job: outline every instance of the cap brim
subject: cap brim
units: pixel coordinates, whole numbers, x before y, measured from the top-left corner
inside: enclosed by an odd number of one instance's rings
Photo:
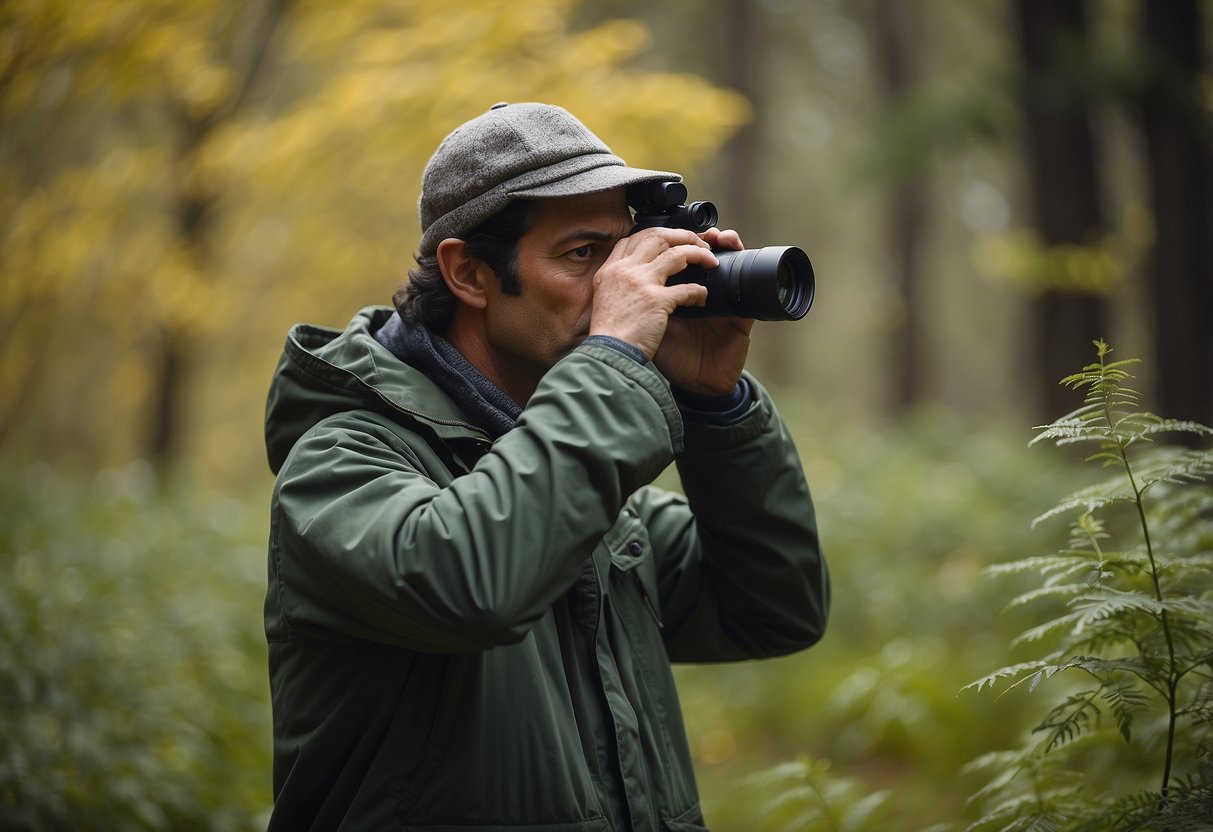
[[[538,199],[573,196],[600,192],[644,182],[657,181],[681,181],[681,175],[670,172],[627,167],[620,165],[606,165],[575,174],[546,184],[522,188],[517,190],[510,189],[506,192],[512,198]]]

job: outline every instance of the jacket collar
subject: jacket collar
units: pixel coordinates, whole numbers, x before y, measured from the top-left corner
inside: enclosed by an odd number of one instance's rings
[[[345,411],[363,409],[384,413],[405,425],[419,424],[442,440],[464,439],[487,445],[490,441],[486,433],[468,420],[449,397],[421,372],[398,359],[372,335],[395,311],[389,307],[376,306],[360,310],[343,331],[301,323],[291,329],[271,385],[266,412],[266,438],[271,468],[277,471],[291,448],[304,433],[324,418]]]

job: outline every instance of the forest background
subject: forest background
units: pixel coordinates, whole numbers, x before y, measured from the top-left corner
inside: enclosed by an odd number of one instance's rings
[[[960,688],[1015,657],[1008,643],[1028,622],[1021,611],[1000,615],[1008,591],[979,575],[989,564],[1056,547],[1065,527],[1029,523],[1084,478],[1071,457],[1027,446],[1032,430],[1080,404],[1057,380],[1093,360],[1097,337],[1144,361],[1139,384],[1158,413],[1213,423],[1213,281],[1210,270],[1209,3],[1192,0],[853,0],[690,0],[683,2],[321,0],[9,0],[0,7],[0,730],[0,824],[8,828],[258,828],[270,803],[268,696],[260,615],[269,477],[260,440],[264,393],[288,327],[299,320],[339,327],[362,305],[389,302],[418,242],[416,200],[421,168],[443,134],[498,100],[555,102],[574,112],[632,164],[683,171],[693,198],[712,200],[749,245],[798,244],[809,252],[817,273],[817,302],[804,322],[759,325],[750,366],[776,394],[803,453],[836,586],[831,633],[812,652],[772,662],[678,670],[692,746],[713,828],[961,829],[982,811],[965,800],[981,783],[960,772],[976,756],[1014,744],[1036,723],[1029,693],[992,697]]]

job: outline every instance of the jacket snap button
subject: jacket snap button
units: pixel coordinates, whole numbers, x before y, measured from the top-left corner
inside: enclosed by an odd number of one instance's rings
[[[639,555],[643,550],[643,545],[640,541],[634,540],[628,544],[628,551],[633,555]]]

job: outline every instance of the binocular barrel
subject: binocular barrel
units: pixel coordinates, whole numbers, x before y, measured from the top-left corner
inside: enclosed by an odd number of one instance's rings
[[[668,284],[695,282],[708,288],[708,296],[704,307],[682,307],[675,313],[684,316],[729,316],[768,321],[794,321],[804,317],[812,306],[815,290],[814,271],[810,260],[803,250],[794,246],[770,246],[740,251],[714,250],[720,265],[711,269],[693,266],[670,278]]]
[[[669,279],[668,284],[695,282],[707,287],[708,295],[705,307],[681,307],[675,314],[683,316],[729,316],[771,321],[789,321],[802,319],[812,305],[815,289],[814,271],[807,254],[796,246],[771,246],[744,251],[714,250],[720,264],[712,269],[692,266]],[[629,233],[656,226],[687,229],[699,234],[718,224],[718,212],[713,203],[704,201],[685,203],[688,189],[680,182],[646,182],[629,187],[627,194],[628,203],[635,211],[635,225]]]

